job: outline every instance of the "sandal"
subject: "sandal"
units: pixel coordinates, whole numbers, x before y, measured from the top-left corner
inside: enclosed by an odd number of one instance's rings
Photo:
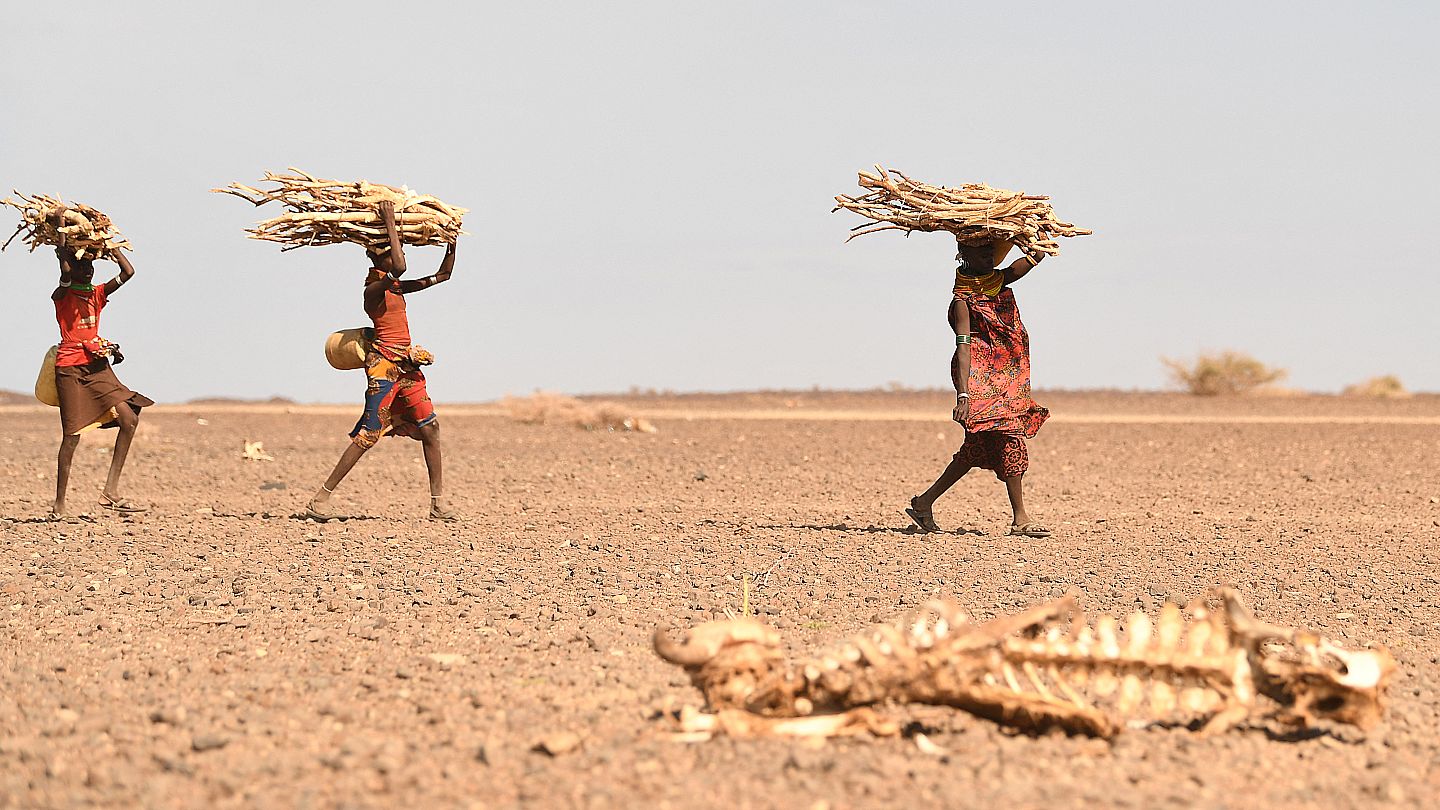
[[[320,511],[313,502],[307,504],[303,517],[321,523],[326,523],[333,520],[346,520],[348,516],[334,512]]]
[[[1050,537],[1053,533],[1041,524],[1037,522],[1028,522],[1024,524],[1015,524],[1010,526],[1006,533],[1007,536],[1019,536],[1039,539]]]
[[[443,507],[436,503],[436,499],[432,496],[432,503],[428,518],[429,520],[451,523],[462,521],[459,513],[447,507]]]
[[[905,514],[909,516],[922,533],[931,533],[943,531],[935,522],[933,516],[933,510],[922,511],[916,508],[916,498],[912,497],[909,508],[904,509]]]
[[[123,497],[118,500],[114,500],[106,496],[102,495],[99,505],[103,508],[122,514],[137,514],[149,511],[149,507],[139,506],[135,504],[128,499]]]

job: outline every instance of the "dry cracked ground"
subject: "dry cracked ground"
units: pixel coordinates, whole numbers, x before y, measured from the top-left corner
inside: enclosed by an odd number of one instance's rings
[[[467,523],[428,523],[419,445],[390,439],[365,459],[338,497],[362,519],[322,526],[292,518],[339,453],[354,415],[348,408],[173,406],[145,414],[127,490],[155,507],[148,515],[45,524],[57,430],[52,410],[9,407],[0,458],[0,805],[18,807],[771,806],[836,808],[904,805],[1310,807],[1420,806],[1440,795],[1440,624],[1437,555],[1440,512],[1440,397],[1387,402],[1320,397],[1202,400],[1162,395],[1056,394],[1045,398],[1057,415],[1032,443],[1031,504],[1057,533],[1046,541],[1006,538],[1003,488],[975,473],[937,506],[940,524],[968,533],[916,536],[900,512],[907,496],[926,485],[961,439],[942,394],[795,394],[630,398],[660,429],[650,436],[517,424],[484,407],[442,409],[449,487]],[[1262,617],[1392,649],[1400,664],[1384,726],[1285,742],[1256,727],[1203,739],[1181,728],[1129,731],[1111,743],[1076,737],[1016,735],[961,713],[895,710],[945,752],[924,754],[913,738],[835,740],[823,746],[780,740],[672,741],[664,713],[699,699],[684,676],[652,655],[647,639],[656,622],[690,625],[739,609],[741,575],[755,576],[754,604],[800,654],[943,593],[985,619],[1079,588],[1090,608],[1116,611],[1193,597],[1217,581],[1236,585]],[[108,458],[108,436],[89,436],[79,452],[73,502],[93,504]],[[262,441],[274,462],[242,460],[244,440]]]

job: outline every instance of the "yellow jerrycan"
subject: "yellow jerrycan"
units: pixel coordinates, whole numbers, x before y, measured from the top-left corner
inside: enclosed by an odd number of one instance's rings
[[[352,370],[364,368],[366,357],[370,343],[368,328],[354,328],[335,332],[328,336],[325,345],[326,359],[332,367],[338,370]]]
[[[46,406],[59,407],[59,400],[56,382],[56,360],[58,349],[58,345],[49,348],[45,356],[34,386],[34,397]]]

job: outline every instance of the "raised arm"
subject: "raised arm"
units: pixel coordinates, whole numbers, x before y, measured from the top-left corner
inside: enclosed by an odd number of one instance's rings
[[[129,260],[119,248],[110,251],[110,257],[120,268],[119,274],[104,285],[104,290],[107,297],[111,296],[117,291],[135,275],[135,271]]]
[[[456,256],[456,242],[447,244],[445,255],[438,270],[434,275],[420,279],[400,282],[401,292],[407,294],[431,287],[449,280],[452,274]]]
[[[1027,256],[1021,256],[1004,269],[1004,284],[1009,285],[1022,278],[1039,263],[1040,258],[1031,258]],[[1038,254],[1042,259],[1045,254]]]
[[[73,281],[73,267],[68,251],[62,246],[56,246],[55,252],[59,265],[59,279],[57,288],[52,292],[52,299],[57,300],[64,295],[65,291]]]
[[[392,201],[380,201],[379,212],[385,227],[389,244],[391,259],[391,270],[396,277],[403,275],[407,268],[401,239],[395,218],[395,207]]]
[[[969,310],[966,302],[957,298],[952,300],[949,315],[949,320],[956,337],[956,345],[951,367],[952,381],[957,396],[953,414],[954,421],[963,424],[969,412],[968,383],[971,365],[970,324]]]

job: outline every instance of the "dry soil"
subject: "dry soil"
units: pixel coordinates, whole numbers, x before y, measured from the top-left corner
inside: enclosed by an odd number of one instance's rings
[[[943,395],[797,393],[626,399],[659,426],[652,436],[513,424],[490,407],[442,408],[448,486],[467,523],[429,523],[419,445],[389,439],[363,460],[337,501],[363,518],[323,526],[292,518],[343,448],[354,409],[212,404],[159,408],[145,414],[125,488],[155,510],[133,519],[104,514],[64,525],[39,522],[50,501],[58,418],[46,408],[5,407],[0,469],[0,806],[583,806],[1222,806],[1347,807],[1431,804],[1440,793],[1440,623],[1437,554],[1440,512],[1440,398],[1388,402],[1324,397],[1210,400],[1161,395],[1053,394],[1043,399],[1057,414],[1032,443],[1031,508],[1057,532],[1047,541],[1007,538],[1004,490],[989,474],[972,474],[936,507],[945,535],[915,535],[900,511],[907,497],[927,485],[962,438]],[[1354,643],[1385,643],[1401,662],[1383,727],[1285,742],[1255,727],[1204,740],[1183,729],[1129,731],[1114,741],[1016,735],[964,714],[926,709],[902,715],[948,753],[924,754],[911,738],[801,742],[719,739],[695,745],[670,741],[664,712],[699,699],[682,674],[653,656],[647,638],[656,622],[690,625],[739,609],[742,573],[756,577],[755,605],[798,652],[825,645],[944,593],[985,619],[1079,588],[1093,609],[1124,610],[1194,597],[1214,582],[1234,584],[1264,619],[1310,627]],[[72,503],[93,505],[109,456],[109,435],[90,435],[78,452]],[[274,462],[242,460],[244,440],[262,441]],[[533,748],[568,736],[574,748],[554,756]]]

